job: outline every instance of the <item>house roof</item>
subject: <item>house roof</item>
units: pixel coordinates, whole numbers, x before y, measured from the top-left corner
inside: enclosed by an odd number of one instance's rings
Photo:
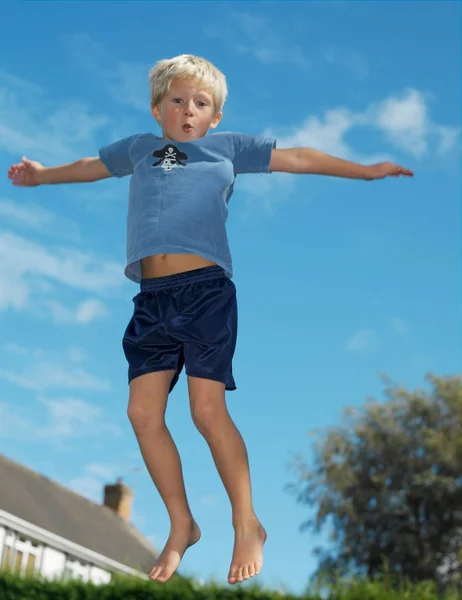
[[[23,466],[0,454],[0,509],[59,536],[141,572],[147,572],[159,554],[149,542],[139,533],[135,527],[106,506],[99,505],[53,481]]]

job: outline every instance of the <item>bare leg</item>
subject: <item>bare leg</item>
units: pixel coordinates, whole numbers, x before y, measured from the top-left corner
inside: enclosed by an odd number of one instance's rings
[[[131,381],[128,415],[133,427],[144,461],[154,483],[166,506],[171,522],[170,534],[164,549],[149,573],[150,579],[162,582],[167,581],[177,569],[185,550],[200,539],[200,530],[193,518],[186,495],[180,459],[177,449],[165,423],[165,413],[169,388],[174,372],[169,370],[143,375]]]
[[[218,382],[199,378],[188,377],[188,382],[192,416],[195,424],[209,445],[217,469],[230,499],[232,510],[232,520],[235,533],[234,551],[228,578],[229,583],[241,582],[259,573],[263,563],[263,547],[266,540],[266,533],[258,519],[253,508],[248,458],[245,444],[226,407],[224,385]]]

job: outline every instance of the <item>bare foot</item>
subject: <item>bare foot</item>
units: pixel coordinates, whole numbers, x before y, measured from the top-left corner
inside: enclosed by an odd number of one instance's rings
[[[267,537],[266,531],[256,519],[251,522],[235,527],[235,540],[232,560],[228,578],[229,583],[233,584],[241,582],[259,573],[263,564],[263,547]]]
[[[176,570],[177,570],[183,555],[188,548],[199,541],[201,534],[199,527],[195,521],[186,521],[188,522],[177,524],[173,524],[166,545],[149,573],[149,578],[154,581],[155,580],[161,583],[167,582]]]

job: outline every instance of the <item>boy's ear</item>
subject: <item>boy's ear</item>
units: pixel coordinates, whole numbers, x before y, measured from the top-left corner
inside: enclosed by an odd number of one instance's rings
[[[212,129],[216,128],[220,122],[223,115],[222,111],[221,113],[220,111],[214,118],[210,126]]]
[[[151,111],[153,116],[158,123],[162,122],[161,121],[161,114],[160,107],[157,105],[151,105]]]

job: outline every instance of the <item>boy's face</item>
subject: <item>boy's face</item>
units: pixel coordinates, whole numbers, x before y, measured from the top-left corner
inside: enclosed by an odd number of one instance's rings
[[[212,94],[201,86],[200,82],[194,79],[177,79],[172,81],[170,89],[161,100],[160,104],[152,107],[152,114],[162,128],[164,139],[175,141],[191,141],[205,136],[210,128],[216,128],[221,118],[221,113],[216,114]]]

